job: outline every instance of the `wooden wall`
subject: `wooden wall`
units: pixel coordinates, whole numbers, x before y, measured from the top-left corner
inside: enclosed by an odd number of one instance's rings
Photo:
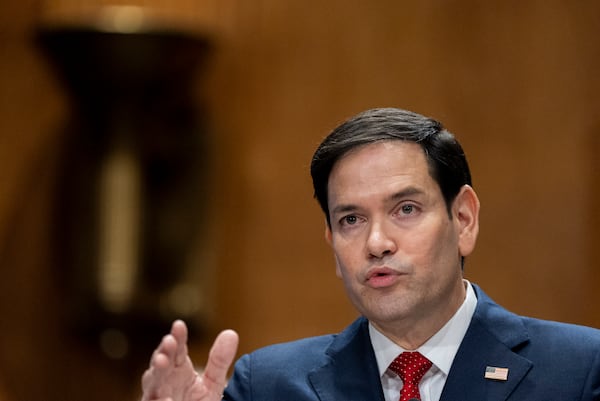
[[[600,327],[599,264],[595,251],[600,241],[600,174],[599,169],[600,135],[600,46],[597,41],[600,5],[593,1],[444,1],[409,1],[383,0],[375,2],[259,0],[255,2],[178,1],[130,3],[152,7],[174,25],[201,27],[213,35],[215,50],[197,92],[209,110],[215,148],[214,189],[208,213],[215,218],[213,238],[216,270],[213,331],[229,326],[241,332],[241,353],[277,341],[341,330],[355,316],[334,273],[331,254],[323,239],[323,218],[312,197],[308,168],[313,149],[327,132],[344,119],[364,109],[381,106],[404,107],[440,119],[462,142],[471,161],[476,189],[482,201],[481,234],[478,248],[467,264],[467,278],[482,285],[491,297],[518,313]],[[37,2],[28,0],[0,4],[0,309],[0,400],[134,400],[138,395],[138,378],[145,360],[124,374],[117,361],[107,362],[71,338],[65,337],[59,324],[61,293],[53,283],[49,229],[59,130],[68,109],[63,93],[32,41],[32,30],[43,21],[84,18],[83,1]],[[191,346],[199,365],[211,338],[201,338]]]

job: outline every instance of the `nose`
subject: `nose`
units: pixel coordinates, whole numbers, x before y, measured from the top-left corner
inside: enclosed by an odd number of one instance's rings
[[[367,240],[367,251],[370,257],[379,258],[395,253],[397,249],[396,243],[392,236],[385,230],[382,224],[378,223],[372,225]]]

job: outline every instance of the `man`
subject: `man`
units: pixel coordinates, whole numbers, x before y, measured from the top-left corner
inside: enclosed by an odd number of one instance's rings
[[[463,278],[464,259],[473,251],[478,233],[479,200],[471,185],[470,172],[462,149],[453,136],[436,121],[399,109],[375,109],[360,114],[337,127],[316,150],[311,167],[315,195],[326,216],[326,238],[334,251],[337,275],[342,279],[349,298],[362,316],[341,333],[271,346],[244,356],[236,363],[234,374],[225,389],[226,375],[236,351],[238,336],[231,330],[218,335],[202,377],[196,374],[186,352],[186,325],[177,321],[158,347],[143,378],[144,400],[194,401],[228,400],[281,401],[309,400],[332,401],[364,400],[481,401],[600,400],[600,330],[516,316],[497,305],[478,287]]]

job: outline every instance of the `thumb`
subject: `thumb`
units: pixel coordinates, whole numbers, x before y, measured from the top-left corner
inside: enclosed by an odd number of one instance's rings
[[[216,393],[221,394],[223,389],[226,385],[227,373],[236,355],[239,342],[239,336],[234,330],[224,330],[216,338],[210,351],[207,363],[203,375],[203,382],[210,393]]]

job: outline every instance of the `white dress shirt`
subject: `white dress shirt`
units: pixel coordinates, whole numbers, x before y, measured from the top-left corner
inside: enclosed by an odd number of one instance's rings
[[[422,401],[439,401],[454,358],[467,330],[476,307],[477,299],[470,283],[465,279],[466,297],[462,304],[450,320],[435,334],[429,340],[416,350],[409,350],[419,352],[431,361],[433,365],[421,380],[419,387]],[[402,380],[388,368],[392,361],[405,350],[390,340],[369,323],[369,331],[371,340],[378,366],[385,399],[387,401],[399,401],[400,391],[403,385]]]

